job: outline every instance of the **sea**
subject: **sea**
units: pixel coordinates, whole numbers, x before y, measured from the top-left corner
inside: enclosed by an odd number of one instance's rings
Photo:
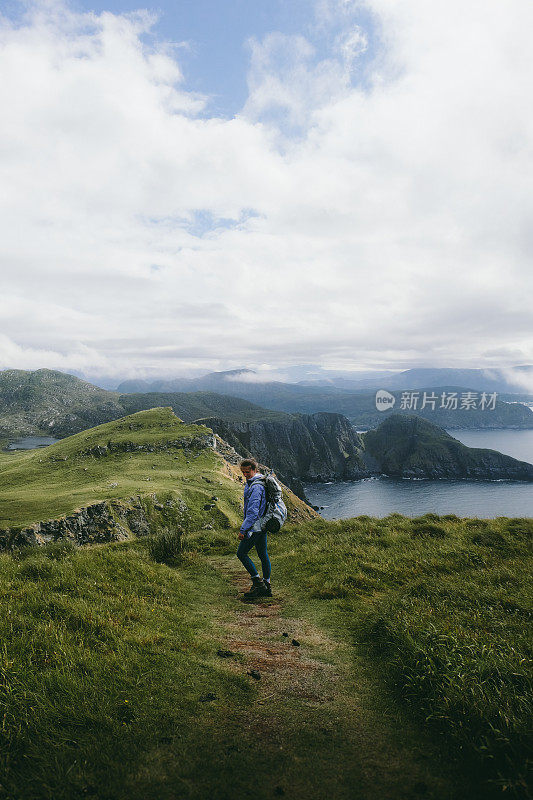
[[[533,483],[506,480],[490,481],[406,479],[378,476],[355,481],[303,484],[306,494],[311,503],[320,508],[320,514],[327,519],[337,519],[363,515],[382,517],[395,512],[411,518],[431,512],[441,515],[452,513],[457,515],[490,519],[500,516],[513,517],[533,517]],[[520,460],[533,464],[533,430],[462,430],[447,430],[453,436],[467,446],[494,449]]]

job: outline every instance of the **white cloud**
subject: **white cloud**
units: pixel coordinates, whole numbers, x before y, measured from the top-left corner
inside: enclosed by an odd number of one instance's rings
[[[334,30],[326,58],[304,37],[272,33],[251,45],[249,96],[242,113],[231,120],[210,116],[209,100],[187,90],[179,64],[179,51],[165,44],[145,45],[150,15],[78,14],[59,2],[34,4],[21,25],[0,19],[0,172],[1,366],[46,366],[108,374],[175,373],[191,368],[221,369],[270,363],[279,368],[301,361],[348,367],[506,366],[518,351],[533,362],[531,240],[533,144],[532,84],[533,54],[529,40],[533,11],[530,0],[419,0],[324,1],[316,8],[321,24]],[[361,10],[372,16],[374,32],[362,29]],[[358,82],[359,56],[365,54],[365,82]]]
[[[268,383],[274,381],[290,382],[290,376],[286,373],[275,370],[262,368],[256,371],[241,371],[234,374],[225,375],[224,380],[227,382],[234,382],[255,384]]]
[[[531,393],[533,393],[533,370],[529,370],[522,373],[508,369],[502,369],[500,373],[509,383],[516,387],[516,391],[521,390]]]

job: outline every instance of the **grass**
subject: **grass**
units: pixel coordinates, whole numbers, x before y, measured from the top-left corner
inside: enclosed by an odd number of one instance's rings
[[[304,708],[289,700],[276,707],[270,720],[278,732],[263,743],[260,754],[245,739],[258,689],[247,673],[230,671],[215,652],[224,645],[223,622],[234,618],[234,598],[214,566],[224,553],[235,554],[235,529],[192,530],[180,535],[178,552],[162,544],[163,564],[149,555],[160,536],[77,549],[65,541],[0,555],[0,701],[3,723],[0,733],[0,760],[3,776],[0,797],[21,800],[68,800],[92,793],[106,799],[224,798],[253,796],[249,775],[265,789],[254,796],[271,797],[273,776],[283,775],[281,783],[305,787],[306,797],[320,799],[322,786],[335,787],[330,760],[349,757],[350,747],[371,747],[377,770],[389,771],[386,747],[376,755],[376,741],[401,739],[416,751],[416,734],[393,721],[395,702],[404,705],[423,739],[439,737],[452,748],[472,797],[528,797],[525,787],[531,691],[530,681],[529,542],[532,520],[501,519],[493,521],[438,518],[445,537],[418,536],[419,529],[438,521],[390,516],[382,520],[362,517],[334,522],[319,520],[288,527],[269,539],[275,589],[281,586],[293,625],[330,631],[343,646],[342,682],[328,687],[340,709],[347,701],[368,729],[354,733],[336,712],[321,707],[310,722]],[[499,534],[496,539],[472,541],[480,535]],[[288,752],[278,753],[276,742],[284,742]],[[339,736],[323,736],[333,726]]]
[[[193,581],[185,568],[177,572],[148,558],[148,539],[105,546],[95,546],[51,557],[49,545],[17,562],[5,554],[0,557],[1,591],[0,699],[4,721],[0,733],[1,797],[63,799],[97,794],[107,798],[145,798],[198,797],[188,786],[208,768],[209,754],[204,747],[207,739],[215,749],[219,738],[225,740],[227,730],[216,735],[226,707],[239,707],[254,694],[247,678],[226,674],[204,634],[210,623],[200,598],[202,588],[208,598],[214,579],[202,565],[195,565]],[[210,691],[218,697],[216,703],[204,699]]]
[[[96,791],[104,798],[219,798],[247,797],[246,770],[253,771],[257,782],[269,784],[276,754],[267,748],[258,760],[255,749],[239,748],[254,690],[253,680],[227,671],[214,654],[221,644],[221,619],[232,612],[227,586],[210,566],[211,554],[235,553],[235,529],[191,530],[179,537],[179,553],[162,550],[172,566],[151,559],[154,537],[72,550],[67,542],[0,556],[0,693],[3,718],[0,750],[4,775],[0,797],[69,799]],[[390,693],[409,708],[425,738],[430,730],[455,746],[482,799],[497,795],[504,788],[507,796],[526,797],[525,774],[530,713],[530,520],[499,519],[494,521],[438,518],[446,536],[418,535],[428,525],[438,525],[435,517],[414,519],[393,515],[382,520],[364,517],[332,522],[321,520],[290,526],[269,539],[275,585],[285,586],[302,621],[311,615],[353,649],[353,661],[362,660],[381,689],[376,709]],[[338,756],[339,741],[321,743],[324,751],[313,767],[317,730],[298,730],[298,716],[290,704],[278,711],[278,724],[303,771],[321,770],[322,760]],[[365,692],[361,670],[354,677],[353,694]],[[228,756],[232,767],[222,774],[216,764]],[[314,772],[314,785],[320,787],[320,772]]]
[[[333,522],[319,521],[300,524],[276,539],[272,554],[278,572],[296,582],[310,598],[319,598],[332,604],[334,616],[344,619],[355,645],[363,648],[389,688],[426,724],[447,736],[468,758],[479,779],[521,796],[525,789],[531,749],[532,687],[532,575],[531,540],[533,528],[532,519],[456,520],[433,516],[411,520],[397,514],[381,520],[363,517]]]
[[[177,441],[183,442],[211,433],[205,426],[183,424],[169,409],[152,409],[81,432],[45,448],[34,451],[0,454],[0,527],[28,525],[36,521],[53,519],[89,504],[111,499],[126,499],[135,494],[176,491],[190,507],[199,511],[215,492],[219,498],[218,507],[234,525],[239,513],[240,489],[224,467],[224,462],[214,451],[205,447],[187,448],[171,445]],[[111,452],[102,457],[87,452],[110,443],[120,446],[130,442],[146,448],[151,447],[155,451]]]
[[[1,524],[29,524],[107,498],[126,498],[147,489],[143,499],[153,535],[123,542],[76,549],[67,541],[0,554],[0,759],[0,798],[7,800],[66,800],[92,794],[110,800],[126,797],[141,800],[200,800],[207,796],[223,800],[254,795],[248,774],[261,786],[259,797],[268,797],[277,765],[284,765],[311,800],[321,800],[320,772],[346,755],[347,727],[329,741],[311,724],[300,731],[298,707],[290,704],[277,710],[278,731],[288,749],[281,755],[273,742],[259,752],[246,741],[251,705],[258,694],[252,678],[228,670],[215,653],[223,643],[221,620],[234,614],[233,597],[225,579],[213,567],[224,554],[234,554],[243,490],[228,466],[211,448],[177,447],[170,443],[207,433],[206,428],[182,424],[168,409],[155,409],[78,434],[40,451],[0,456]],[[344,645],[343,688],[355,706],[364,694],[369,726],[373,708],[406,708],[421,738],[431,735],[449,745],[477,788],[477,797],[528,797],[526,788],[531,718],[532,519],[484,520],[427,514],[414,520],[393,513],[382,520],[364,516],[336,521],[315,520],[286,525],[279,535],[269,537],[274,586],[282,587],[292,614],[331,631]],[[191,512],[182,528],[151,494],[183,498]],[[109,449],[102,457],[86,452],[110,443],[132,442],[155,448],[154,452]],[[204,510],[214,493],[216,509]],[[334,714],[328,727],[340,725]]]

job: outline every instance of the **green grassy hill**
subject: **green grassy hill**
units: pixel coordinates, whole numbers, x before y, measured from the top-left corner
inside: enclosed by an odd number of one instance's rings
[[[242,487],[238,480],[238,470],[230,466],[209,444],[213,438],[212,430],[202,425],[187,425],[175,416],[170,408],[156,408],[128,416],[76,434],[43,449],[2,453],[0,457],[0,528],[27,526],[37,522],[56,518],[92,504],[108,501],[129,500],[132,496],[173,493],[186,504],[191,524],[235,525],[241,512]],[[287,491],[287,502],[291,508],[305,510],[307,506]],[[213,494],[218,496],[214,508],[204,509],[204,505],[210,505]]]

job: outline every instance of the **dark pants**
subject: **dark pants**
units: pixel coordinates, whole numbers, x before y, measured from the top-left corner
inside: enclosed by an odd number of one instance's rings
[[[253,562],[248,555],[249,551],[255,546],[261,562],[262,568],[263,578],[269,580],[271,573],[271,565],[267,551],[267,536],[266,532],[257,532],[252,534],[249,538],[241,540],[237,552],[238,557],[251,576],[256,576],[258,572]]]

